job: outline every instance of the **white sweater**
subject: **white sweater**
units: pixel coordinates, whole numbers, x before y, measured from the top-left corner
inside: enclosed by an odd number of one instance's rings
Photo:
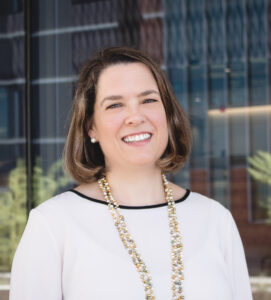
[[[137,271],[119,236],[106,202],[87,197],[75,191],[67,191],[48,200],[31,210],[28,222],[14,257],[11,274],[10,300],[141,300],[145,299],[144,288]],[[184,197],[176,201],[177,216],[183,244],[184,282],[184,292],[185,300],[252,300],[252,295],[243,246],[234,220],[229,210],[216,201],[194,192],[187,191]],[[130,233],[136,243],[137,248],[148,268],[152,277],[154,294],[157,300],[172,300],[171,287],[171,254],[167,204],[158,205],[135,207],[120,206]]]

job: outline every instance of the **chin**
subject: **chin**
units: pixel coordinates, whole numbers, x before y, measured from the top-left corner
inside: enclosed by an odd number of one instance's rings
[[[134,158],[130,160],[130,164],[137,166],[155,166],[157,161],[157,159],[152,157],[153,158],[141,157],[137,157],[136,159]]]

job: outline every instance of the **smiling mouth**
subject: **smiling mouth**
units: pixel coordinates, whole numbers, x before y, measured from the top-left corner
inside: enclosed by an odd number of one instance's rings
[[[150,139],[152,135],[153,134],[147,133],[143,133],[145,134],[141,134],[130,136],[123,138],[122,139],[125,143],[129,143],[142,142]]]

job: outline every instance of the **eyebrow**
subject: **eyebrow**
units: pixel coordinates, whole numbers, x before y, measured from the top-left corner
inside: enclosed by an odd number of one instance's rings
[[[111,95],[106,97],[102,100],[101,105],[103,105],[103,103],[107,100],[112,100],[112,101],[121,99],[124,97],[121,95]],[[154,93],[160,96],[160,93],[158,91],[154,90],[148,90],[144,91],[138,94],[137,97],[148,96],[146,95],[154,94]]]

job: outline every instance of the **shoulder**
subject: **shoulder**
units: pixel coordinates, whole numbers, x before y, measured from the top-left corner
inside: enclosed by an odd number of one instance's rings
[[[43,202],[34,208],[30,212],[29,219],[31,222],[31,218],[39,221],[46,225],[46,227],[55,235],[59,237],[57,239],[61,240],[64,232],[66,231],[70,223],[74,220],[75,216],[80,216],[83,210],[85,210],[86,202],[75,194],[71,191],[67,191],[56,195]]]
[[[230,213],[229,209],[219,202],[219,199],[214,199],[212,198],[197,192],[194,192],[190,190],[188,196],[184,202],[186,203],[186,209],[190,211],[195,215],[200,214],[207,214],[213,218],[227,218]],[[184,189],[177,185],[172,183],[170,183],[170,185],[173,190],[173,194],[177,196],[173,197],[176,199],[179,199],[186,194],[186,189]]]
[[[34,208],[31,209],[24,232],[24,235],[31,237],[34,237],[36,241],[42,236],[41,240],[46,239],[49,237],[55,239],[60,246],[62,240],[64,236],[63,232],[65,231],[66,218],[63,217],[61,203],[69,198],[70,192],[65,192],[55,196],[43,202]]]
[[[65,192],[55,195],[52,197],[46,200],[34,208],[35,210],[39,210],[41,212],[48,209],[52,208],[56,208],[62,205],[63,202],[67,202],[74,197],[70,191],[65,191]]]
[[[195,217],[195,219],[200,219],[204,217],[209,220],[209,224],[213,227],[219,232],[223,232],[228,225],[227,225],[231,216],[231,213],[229,209],[219,202],[219,199],[214,199],[199,193],[195,192],[190,192],[188,204],[190,211]]]
[[[218,211],[224,212],[228,210],[223,204],[219,202],[219,199],[215,199],[202,194],[197,192],[190,191],[191,195],[191,199],[192,198],[194,203],[196,204],[207,205],[212,206],[212,208]]]
[[[66,192],[61,193],[54,196],[43,202],[31,210],[35,213],[34,214],[36,213],[40,215],[50,223],[52,224],[56,222],[58,223],[64,220],[65,219],[67,219],[71,212],[82,209],[80,204],[82,201],[82,206],[84,202],[79,198],[81,197],[76,197],[76,195],[70,191],[66,191]]]
[[[223,205],[219,202],[219,199],[214,199],[200,193],[196,192],[194,192],[190,190],[189,196],[186,202],[193,209],[198,210],[211,210],[218,214],[222,214],[224,215],[229,213],[229,210]],[[172,182],[169,182],[169,187],[172,189],[174,198],[176,200],[182,198],[187,192],[187,190]]]

